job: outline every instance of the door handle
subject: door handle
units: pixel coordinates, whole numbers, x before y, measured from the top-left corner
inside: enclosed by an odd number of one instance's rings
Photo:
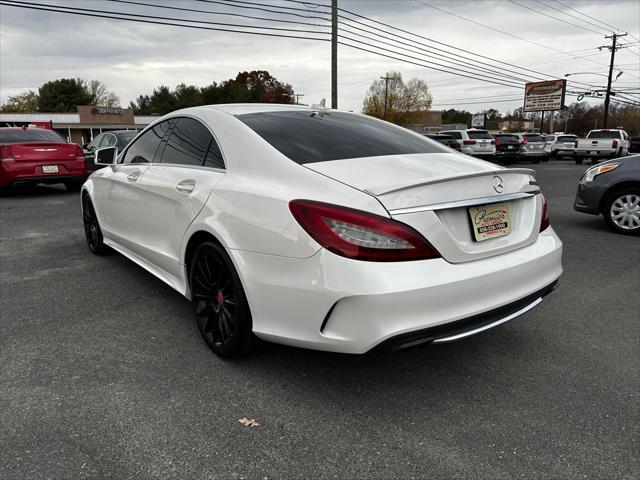
[[[136,182],[139,178],[140,177],[140,173],[139,170],[128,175],[127,178],[130,182]]]
[[[182,193],[188,193],[186,194],[193,192],[193,191],[195,187],[195,181],[193,180],[186,180],[182,181],[175,186],[176,190]]]

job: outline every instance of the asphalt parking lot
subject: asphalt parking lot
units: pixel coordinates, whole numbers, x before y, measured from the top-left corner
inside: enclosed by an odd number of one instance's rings
[[[167,286],[117,253],[100,258],[90,254],[84,241],[78,194],[53,186],[14,192],[0,199],[0,479],[49,478],[475,478],[500,479],[523,478],[636,478],[640,469],[640,241],[608,232],[602,219],[573,212],[572,203],[577,181],[586,167],[559,161],[533,166],[549,203],[552,224],[564,242],[564,271],[559,288],[531,313],[489,332],[456,343],[430,346],[397,354],[346,356],[264,344],[254,356],[230,362],[216,357],[207,348],[193,323],[189,302]],[[237,422],[245,416],[261,424],[253,429]]]

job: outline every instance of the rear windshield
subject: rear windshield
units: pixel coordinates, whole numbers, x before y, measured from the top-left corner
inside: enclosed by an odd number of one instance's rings
[[[265,112],[241,115],[237,117],[276,149],[295,162],[302,164],[343,159],[375,156],[441,152],[446,154],[450,150],[439,144],[401,128],[366,116],[337,112],[281,111],[283,112]]]
[[[62,142],[66,143],[66,141],[56,133],[50,130],[40,129],[29,129],[25,130],[19,129],[21,130],[0,130],[0,143],[16,143],[39,142]]]
[[[544,142],[544,140],[542,136],[541,135],[533,134],[526,134],[527,142],[530,143],[537,143]]]
[[[619,139],[621,134],[617,131],[611,130],[601,130],[599,131],[593,131],[588,134],[586,138],[592,139],[590,138],[611,139]]]
[[[559,138],[558,136],[557,142],[575,142],[575,141],[577,137],[573,136],[560,136]]]
[[[467,134],[468,132],[469,139],[493,139],[493,136],[486,131],[468,131]]]
[[[494,137],[499,139],[500,140],[509,140],[518,141],[518,139],[516,136],[512,135],[495,135]]]

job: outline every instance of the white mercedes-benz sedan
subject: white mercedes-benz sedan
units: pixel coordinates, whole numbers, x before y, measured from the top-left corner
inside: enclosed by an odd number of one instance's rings
[[[97,163],[106,166],[92,174],[82,188],[83,219],[89,249],[97,255],[114,248],[192,300],[196,323],[210,348],[222,356],[236,356],[248,352],[257,338],[301,347],[348,353],[364,353],[376,347],[398,349],[430,342],[447,342],[478,333],[517,317],[540,303],[543,296],[552,291],[561,272],[562,243],[549,224],[546,203],[531,169],[507,169],[464,155],[409,130],[370,117],[312,106],[237,104],[196,107],[177,111],[156,120],[119,153],[113,146],[96,151]]]

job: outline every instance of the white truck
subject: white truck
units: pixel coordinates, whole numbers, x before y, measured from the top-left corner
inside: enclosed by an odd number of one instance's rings
[[[581,164],[585,158],[591,158],[593,163],[597,161],[627,155],[629,148],[629,139],[628,135],[624,130],[616,129],[598,129],[596,130],[591,130],[584,139],[577,139],[575,143],[575,150],[574,154],[576,164]]]

